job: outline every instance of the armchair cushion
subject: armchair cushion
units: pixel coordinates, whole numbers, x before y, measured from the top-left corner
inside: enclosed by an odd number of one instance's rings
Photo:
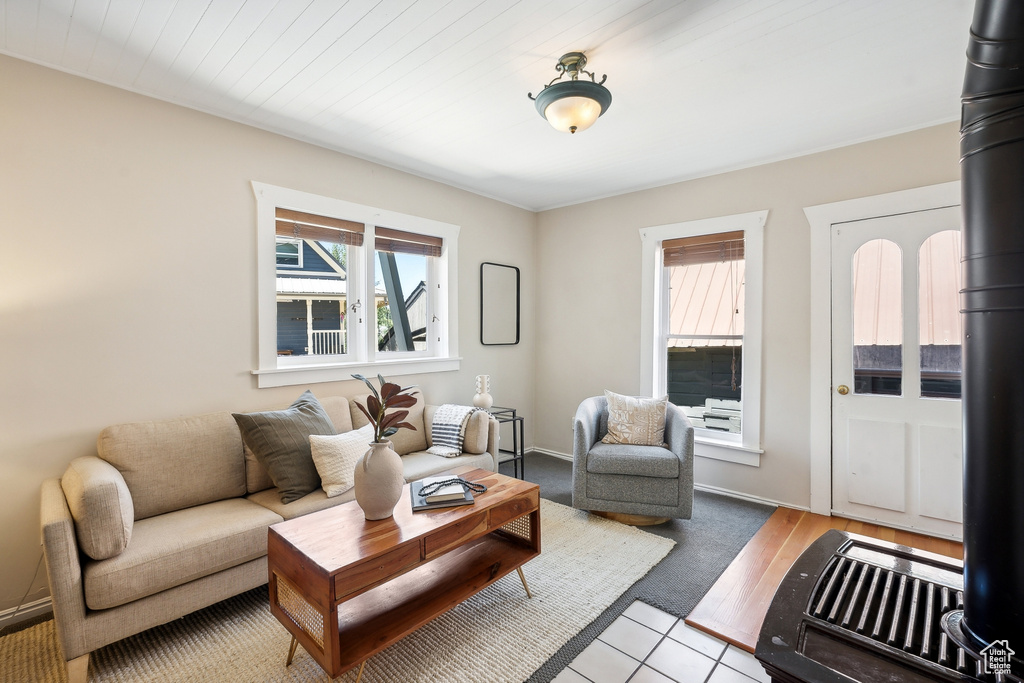
[[[675,479],[679,477],[679,459],[677,455],[666,448],[658,446],[641,446],[635,445],[596,443],[590,451],[587,458],[587,471],[596,474],[610,474]]]
[[[621,395],[605,390],[605,395],[607,402],[607,432],[601,441],[607,444],[628,444],[650,446],[664,446],[665,417],[668,401],[668,396],[658,399],[645,399]]]
[[[104,560],[120,554],[127,546],[131,538],[134,524],[134,509],[130,493],[122,475],[115,467],[95,456],[85,456],[73,459],[61,479],[61,485],[74,521],[78,542],[83,552],[94,560]]]

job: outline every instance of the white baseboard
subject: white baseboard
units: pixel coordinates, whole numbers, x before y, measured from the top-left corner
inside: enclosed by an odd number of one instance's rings
[[[694,488],[698,490],[752,502],[779,507],[784,507],[804,511],[810,511],[810,507],[760,497],[719,487],[705,484],[695,483]]]
[[[35,617],[52,611],[51,599],[48,595],[47,597],[27,603],[18,608],[10,608],[0,612],[0,628],[9,626],[23,622]]]
[[[572,455],[546,449],[536,448],[527,449],[527,452],[532,452],[539,453],[560,459],[571,462],[574,460]]]

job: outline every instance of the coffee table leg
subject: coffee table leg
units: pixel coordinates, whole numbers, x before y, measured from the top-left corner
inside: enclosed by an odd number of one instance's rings
[[[522,582],[528,598],[533,599],[531,594],[521,567],[517,567],[517,571]]]
[[[293,636],[291,640],[289,651],[286,662],[286,667],[292,663],[293,657],[297,647],[298,643],[297,639]]]

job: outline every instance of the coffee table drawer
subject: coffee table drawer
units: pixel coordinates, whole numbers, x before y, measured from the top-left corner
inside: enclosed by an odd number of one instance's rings
[[[424,538],[425,557],[429,559],[450,548],[487,532],[487,512],[480,512],[430,534]]]
[[[373,584],[397,575],[412,567],[420,561],[420,549],[418,543],[408,543],[384,554],[348,568],[339,573],[335,577],[335,598],[339,599]]]

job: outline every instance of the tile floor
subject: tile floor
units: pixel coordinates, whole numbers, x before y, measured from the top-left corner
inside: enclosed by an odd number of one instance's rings
[[[728,644],[685,624],[683,620],[636,600],[608,628],[553,679],[553,683],[685,683],[770,683],[770,679],[752,654]]]

